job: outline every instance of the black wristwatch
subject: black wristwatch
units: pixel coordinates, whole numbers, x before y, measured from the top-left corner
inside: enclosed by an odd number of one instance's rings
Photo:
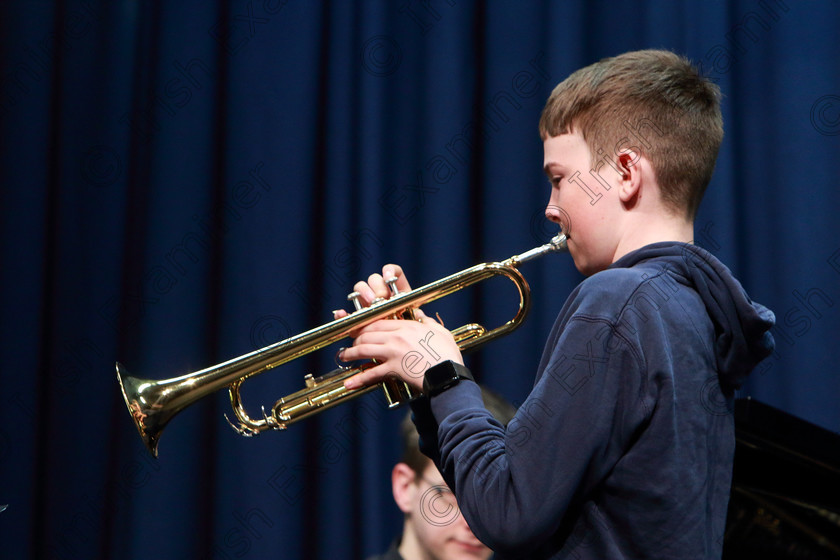
[[[423,383],[423,391],[428,396],[435,396],[456,384],[462,379],[466,379],[472,381],[476,381],[468,368],[451,360],[447,360],[436,365],[428,369],[425,373]]]

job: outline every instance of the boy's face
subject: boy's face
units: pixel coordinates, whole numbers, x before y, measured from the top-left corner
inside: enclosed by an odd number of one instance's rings
[[[618,173],[608,165],[599,165],[597,174],[593,169],[589,148],[580,134],[576,132],[545,138],[544,143],[544,170],[551,184],[551,195],[545,212],[547,219],[560,225],[568,239],[568,248],[580,273],[588,276],[606,268],[613,262],[616,253],[621,214],[619,210],[620,206],[614,188],[607,189],[606,185],[617,184]]]
[[[403,480],[401,492],[406,492],[404,501],[397,499],[406,515],[406,530],[414,534],[409,548],[401,548],[402,555],[407,559],[454,560],[487,560],[492,555],[492,551],[484,545],[474,536],[459,510],[454,496],[445,483],[437,468],[430,460],[419,477],[406,464],[404,474],[412,478]],[[403,534],[403,545],[406,545],[407,534]]]

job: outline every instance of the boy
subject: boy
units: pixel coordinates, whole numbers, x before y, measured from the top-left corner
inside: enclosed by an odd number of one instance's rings
[[[502,558],[720,558],[734,453],[733,417],[707,408],[708,401],[728,402],[752,368],[772,351],[773,313],[749,299],[738,282],[716,258],[692,245],[694,217],[712,173],[723,133],[718,88],[703,77],[684,59],[670,52],[647,50],[606,59],[575,72],[554,89],[539,123],[551,193],[546,216],[563,227],[576,267],[588,277],[569,296],[548,339],[533,390],[505,430],[482,407],[478,389],[446,329],[420,312],[420,321],[381,320],[360,330],[343,359],[376,359],[379,364],[347,381],[348,388],[369,384],[389,375],[398,375],[427,395],[412,404],[423,451],[437,463],[475,534]],[[431,341],[437,358],[422,374],[401,368],[401,358],[412,350],[423,351],[417,341]],[[389,295],[381,275],[355,286],[365,302]],[[383,277],[396,276],[400,290],[410,289],[400,266],[386,265]]]
[[[403,457],[401,461],[394,466],[391,477],[394,500],[404,515],[402,536],[395,541],[385,554],[372,557],[367,560],[488,560],[493,553],[475,537],[460,513],[454,496],[446,484],[434,463],[420,452],[417,431],[408,414],[400,425]],[[504,425],[508,423],[515,413],[513,406],[491,391],[482,388],[483,403],[496,419]]]

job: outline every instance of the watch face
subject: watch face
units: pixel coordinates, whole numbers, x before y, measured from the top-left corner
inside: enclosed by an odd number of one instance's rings
[[[470,378],[468,371],[462,366],[458,367],[454,362],[448,360],[432,367],[427,370],[424,379],[424,392],[431,396],[433,396],[441,392],[459,382],[463,378]],[[468,373],[462,376],[459,370],[463,370]]]

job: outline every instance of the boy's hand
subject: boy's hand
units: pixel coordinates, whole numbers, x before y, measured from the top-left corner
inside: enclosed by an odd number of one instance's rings
[[[445,360],[450,360],[463,364],[461,353],[450,331],[417,309],[415,313],[417,321],[385,319],[372,323],[350,334],[354,339],[353,346],[344,350],[341,355],[343,361],[366,360],[375,360],[377,364],[366,368],[365,371],[346,380],[345,388],[352,389],[379,383],[388,377],[399,377],[418,391],[422,392],[423,376],[427,369]],[[377,298],[388,299],[392,294],[385,281],[396,277],[396,286],[400,292],[410,291],[410,286],[401,268],[397,265],[390,264],[383,267],[383,275],[375,274],[370,276],[367,282],[357,282],[353,289],[360,294],[359,301],[366,308]],[[336,319],[348,315],[345,310],[334,311]]]

